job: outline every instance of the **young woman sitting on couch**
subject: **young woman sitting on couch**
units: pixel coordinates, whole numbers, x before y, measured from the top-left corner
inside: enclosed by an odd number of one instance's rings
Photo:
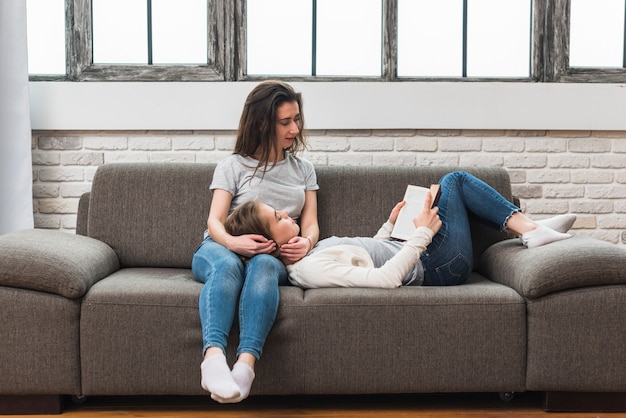
[[[468,214],[472,213],[489,225],[518,235],[525,247],[533,248],[572,237],[568,232],[576,218],[573,214],[561,215],[535,222],[520,212],[520,208],[507,201],[493,188],[467,172],[458,171],[444,175],[440,181],[441,195],[437,207],[431,208],[431,197],[427,198],[422,211],[413,219],[417,230],[408,241],[398,241],[390,238],[391,231],[404,202],[397,203],[387,220],[373,238],[363,237],[330,237],[320,241],[305,257],[294,263],[285,260],[291,283],[306,288],[331,287],[367,287],[390,288],[406,285],[444,286],[461,284],[470,276],[473,257]],[[280,246],[299,234],[299,225],[283,211],[279,211],[259,201],[249,201],[239,206],[226,220],[225,228],[232,235],[260,234],[274,241],[278,249],[275,255],[280,258]]]

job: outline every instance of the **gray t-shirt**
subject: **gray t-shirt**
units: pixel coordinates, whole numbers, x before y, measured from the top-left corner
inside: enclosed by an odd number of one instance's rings
[[[296,219],[300,217],[305,201],[305,191],[319,189],[313,164],[306,159],[298,157],[286,151],[285,159],[273,165],[269,164],[266,172],[262,166],[254,173],[258,161],[252,158],[234,154],[219,162],[214,172],[210,190],[221,189],[230,193],[233,197],[230,207],[229,213],[242,203],[250,200],[257,199],[277,210],[287,210],[291,218]]]

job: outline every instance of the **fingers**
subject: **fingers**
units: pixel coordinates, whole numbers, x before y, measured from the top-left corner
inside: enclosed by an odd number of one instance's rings
[[[426,194],[426,197],[424,203],[424,211],[431,209],[432,205],[432,195],[429,190]]]
[[[286,244],[281,245],[280,250],[281,257],[293,262],[297,261],[306,255],[309,249],[309,243],[308,239],[301,237],[295,237]]]
[[[402,201],[398,202],[394,207],[391,212],[388,219],[390,223],[395,224],[396,221],[400,211],[406,204],[406,201]]]

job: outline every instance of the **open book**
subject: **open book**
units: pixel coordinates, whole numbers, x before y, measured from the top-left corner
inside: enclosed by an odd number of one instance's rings
[[[405,194],[404,199],[406,203],[400,211],[391,234],[392,238],[403,240],[408,240],[412,235],[416,229],[413,220],[417,215],[423,211],[424,204],[426,197],[426,193],[430,190],[433,200],[432,207],[437,205],[441,192],[439,184],[433,184],[429,188],[412,185],[408,185]]]

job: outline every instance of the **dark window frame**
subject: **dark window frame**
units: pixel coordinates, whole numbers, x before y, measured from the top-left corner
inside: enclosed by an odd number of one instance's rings
[[[278,76],[249,76],[245,74],[246,62],[246,31],[245,18],[246,0],[207,0],[208,10],[208,36],[207,65],[105,65],[92,63],[91,0],[66,0],[66,76],[46,76],[32,75],[30,80],[105,81],[244,81],[270,79]],[[442,78],[414,77],[397,78],[397,0],[383,0],[382,68],[380,77],[343,77],[297,76],[279,78],[291,81],[419,81],[423,82],[438,81],[473,82],[477,81],[522,82],[570,82],[593,83],[626,83],[626,68],[569,68],[570,0],[532,0],[533,17],[530,76],[521,78],[492,78],[450,77]]]

